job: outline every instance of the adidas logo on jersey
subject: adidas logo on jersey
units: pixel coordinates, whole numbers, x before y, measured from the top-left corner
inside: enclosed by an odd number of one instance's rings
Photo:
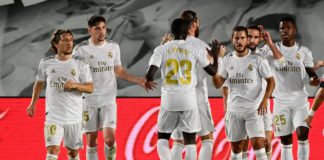
[[[112,58],[113,56],[112,52],[108,52],[108,54],[107,54],[109,58]]]
[[[55,69],[52,69],[51,73],[56,73]]]

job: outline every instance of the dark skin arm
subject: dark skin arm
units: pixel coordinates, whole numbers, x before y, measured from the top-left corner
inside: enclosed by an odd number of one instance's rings
[[[305,67],[307,73],[310,78],[310,80],[309,85],[314,86],[318,86],[320,82],[320,81],[315,71],[315,68],[313,67]]]

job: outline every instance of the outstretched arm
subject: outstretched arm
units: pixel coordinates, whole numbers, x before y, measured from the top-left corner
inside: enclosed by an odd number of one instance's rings
[[[158,67],[154,65],[150,65],[150,66],[145,76],[145,86],[148,92],[148,90],[154,90],[152,89],[156,88],[156,83],[154,81],[154,75],[158,69]]]
[[[145,80],[142,78],[140,78],[131,74],[130,74],[120,65],[116,65],[115,68],[115,73],[118,78],[134,83],[135,83],[143,87],[145,87]]]
[[[324,99],[324,82],[322,82],[321,86],[316,95],[314,101],[310,110],[309,109],[309,114],[307,118],[306,117],[305,122],[309,125],[307,126],[311,126],[311,123],[314,116],[315,112],[321,105]]]
[[[35,106],[39,98],[39,96],[43,87],[45,82],[43,81],[36,81],[33,88],[32,99],[30,104],[27,108],[27,112],[28,116],[33,117],[35,112]]]

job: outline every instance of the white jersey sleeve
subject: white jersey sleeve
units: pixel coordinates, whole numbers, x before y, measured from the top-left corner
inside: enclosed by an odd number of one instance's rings
[[[92,77],[89,65],[88,63],[84,62],[82,66],[81,67],[80,77],[79,78],[81,83],[87,83],[92,82]]]
[[[313,56],[312,58],[312,53],[309,49],[305,48],[304,47],[305,52],[303,53],[305,53],[305,57],[303,62],[305,67],[314,67]]]
[[[265,45],[261,48],[260,48],[259,52],[255,53],[257,54],[261,56],[261,57],[266,59],[270,62],[272,62],[275,66],[279,67],[283,67],[285,66],[285,62],[281,62],[279,59],[275,59],[273,56],[273,52],[272,51],[268,45]],[[275,47],[276,46],[278,50],[280,50],[278,44],[279,43],[275,43]]]
[[[228,60],[230,55],[229,55],[225,56],[225,57],[221,59],[219,57],[220,62],[221,60],[221,65],[218,65],[218,71],[219,71],[218,73],[220,77],[221,75],[221,77],[226,79],[228,77],[228,73],[225,66],[229,65],[228,64]],[[232,54],[231,52],[230,54]]]
[[[273,76],[269,65],[267,61],[262,59],[260,59],[259,69],[259,73],[262,77],[266,79],[271,77]]]
[[[46,81],[46,76],[47,78],[44,66],[44,59],[42,59],[39,64],[38,71],[36,76],[36,80],[39,81]]]
[[[155,50],[154,48],[154,52],[150,59],[149,64],[149,66],[153,65],[159,67],[161,66],[162,60],[161,49],[162,49],[160,45],[159,48],[158,46]]]
[[[116,44],[116,48],[115,53],[116,55],[114,60],[114,64],[115,66],[118,65],[123,65],[121,64],[121,60],[120,56],[121,58],[120,49],[119,45]]]

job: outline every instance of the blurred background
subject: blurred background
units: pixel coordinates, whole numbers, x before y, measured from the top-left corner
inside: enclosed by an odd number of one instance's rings
[[[161,37],[169,31],[170,21],[179,16],[182,11],[189,9],[196,11],[200,21],[200,38],[209,44],[215,38],[225,44],[228,52],[232,51],[230,42],[231,30],[235,25],[261,24],[271,32],[274,41],[280,41],[278,29],[280,18],[287,16],[295,16],[298,27],[298,42],[310,48],[313,54],[314,61],[323,60],[324,56],[322,43],[324,42],[324,23],[322,19],[324,15],[324,0],[239,0],[176,0],[57,0],[0,0],[0,7],[0,93],[0,97],[31,97],[32,89],[40,59],[53,54],[49,51],[51,34],[55,29],[64,28],[72,30],[77,44],[78,43],[89,38],[87,31],[87,21],[93,15],[103,15],[107,20],[108,38],[119,43],[121,50],[121,59],[123,66],[131,73],[143,77],[148,67],[148,61],[154,48],[159,45]],[[148,93],[140,87],[118,79],[118,97],[152,97],[160,95],[160,89]],[[214,88],[209,78],[209,95],[213,97],[221,96],[220,92]],[[311,98],[316,93],[317,88],[306,85]],[[318,71],[319,76],[323,75],[323,69]],[[305,84],[309,80],[305,79]]]

